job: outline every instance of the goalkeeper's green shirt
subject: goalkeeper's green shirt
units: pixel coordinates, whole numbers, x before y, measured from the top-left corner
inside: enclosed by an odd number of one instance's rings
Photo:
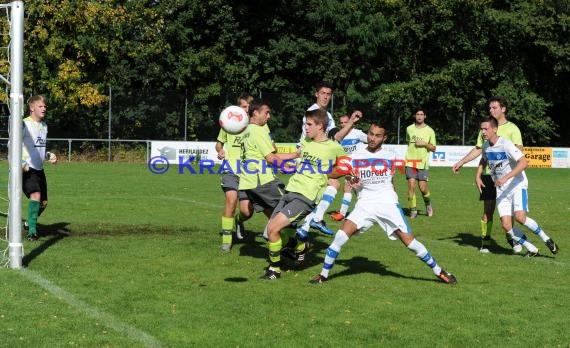
[[[307,198],[318,204],[326,187],[328,182],[328,178],[327,174],[332,171],[336,164],[337,158],[347,155],[341,145],[337,142],[329,139],[318,142],[308,138],[301,140],[301,159],[300,163],[297,167],[297,172],[291,176],[286,187],[287,191],[301,194]]]
[[[426,125],[423,127],[419,128],[412,124],[406,128],[406,140],[408,144],[406,155],[406,166],[415,167],[417,169],[429,169],[429,150],[425,147],[416,147],[415,142],[419,139],[423,140],[428,143],[436,146],[436,138],[434,130],[430,126]],[[408,163],[408,160],[415,160],[417,161]]]
[[[274,180],[276,177],[273,167],[266,163],[266,156],[276,151],[275,150],[268,128],[254,124],[249,124],[242,139],[241,162],[239,190],[244,190],[253,189],[260,185],[263,185]]]
[[[228,164],[233,174],[238,174],[238,162],[241,158],[241,144],[244,133],[245,135],[245,130],[237,135],[233,135],[228,133],[223,129],[221,129],[216,140],[224,145],[225,153],[226,167]]]
[[[514,123],[508,121],[498,127],[497,135],[506,139],[510,141],[517,146],[523,146],[522,138],[520,130]],[[481,131],[479,131],[477,138],[476,148],[482,148],[484,141],[483,136]],[[485,165],[484,174],[489,174],[489,167]]]

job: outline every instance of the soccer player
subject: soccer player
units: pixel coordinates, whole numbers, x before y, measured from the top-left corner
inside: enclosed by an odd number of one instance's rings
[[[341,116],[339,119],[341,126],[341,130],[333,137],[338,141],[340,141],[341,146],[344,148],[345,152],[349,155],[361,147],[362,145],[367,143],[367,134],[361,130],[353,127],[354,123],[358,121],[362,117],[361,114],[354,114],[350,116],[346,115]],[[340,210],[332,214],[331,213],[331,218],[336,221],[342,221],[346,216],[352,200],[352,188],[349,182],[345,181],[343,189],[343,198],[342,198]],[[344,137],[341,133],[341,131],[349,131]]]
[[[481,178],[484,166],[488,166],[491,177],[496,187],[497,207],[504,231],[514,240],[527,249],[526,257],[533,257],[539,254],[538,250],[527,238],[522,232],[516,233],[513,229],[512,218],[513,214],[517,221],[542,239],[551,252],[555,255],[559,250],[557,245],[535,221],[526,215],[528,211],[528,181],[524,170],[528,164],[523,152],[507,139],[497,136],[499,126],[496,118],[490,117],[481,123],[481,132],[485,141],[482,148],[482,156],[476,173],[476,184],[480,191],[485,185]]]
[[[242,138],[241,145],[241,164],[239,176],[239,190],[245,192],[250,202],[249,207],[245,215],[251,215],[252,209],[256,212],[263,212],[269,218],[283,194],[284,185],[276,175],[277,169],[285,168],[288,161],[298,158],[298,153],[277,154],[268,130],[265,126],[270,117],[270,105],[264,100],[253,100],[249,107],[249,124]]]
[[[281,254],[284,250],[281,235],[282,231],[289,227],[293,227],[303,220],[314,208],[327,184],[328,177],[339,177],[338,173],[333,170],[338,158],[347,155],[342,147],[335,141],[328,139],[325,133],[328,121],[325,109],[318,109],[306,112],[306,121],[305,125],[306,137],[301,143],[301,162],[297,170],[291,177],[286,188],[286,192],[275,209],[270,219],[267,227],[268,233],[268,244],[269,264],[264,275],[264,279],[273,280],[281,277]],[[310,246],[307,241],[308,235],[297,230],[296,237],[290,237],[288,244],[294,254],[297,266],[303,263],[305,254]]]
[[[493,219],[496,203],[496,190],[492,179],[487,168],[481,177],[484,185],[481,191],[479,200],[483,202],[483,214],[481,218],[481,241],[480,252],[485,254],[490,252],[489,248],[493,223]],[[521,133],[518,127],[513,123],[507,120],[507,102],[504,97],[498,96],[489,99],[487,104],[489,109],[489,114],[498,121],[498,136],[505,138],[515,144],[519,150],[524,151]],[[463,165],[473,160],[482,154],[482,146],[484,141],[480,130],[475,147],[465,156],[452,167],[453,173],[458,173]],[[520,253],[522,250],[522,246],[514,242],[507,233],[507,241],[515,253]],[[517,231],[517,226],[513,228]]]
[[[425,123],[426,115],[423,108],[416,108],[414,115],[415,119],[414,123],[406,128],[406,139],[408,146],[405,158],[406,160],[406,166],[405,170],[408,183],[408,204],[410,211],[410,218],[414,219],[417,215],[416,197],[415,190],[417,180],[426,208],[426,214],[431,217],[433,214],[433,209],[431,203],[431,197],[428,185],[429,173],[429,152],[434,152],[436,149],[436,138],[434,130]]]
[[[33,95],[28,101],[30,116],[23,120],[22,141],[22,162],[23,174],[22,181],[24,193],[29,200],[28,205],[28,209],[27,220],[24,224],[24,228],[27,232],[26,238],[31,241],[35,241],[39,238],[37,230],[37,220],[46,208],[48,203],[48,189],[47,182],[42,163],[46,160],[55,165],[58,160],[56,155],[46,151],[48,127],[44,120],[47,108],[46,99],[43,95]]]
[[[333,233],[326,225],[323,219],[324,214],[334,199],[340,186],[338,180],[331,178],[321,200],[317,206],[314,213],[308,221],[309,225],[325,234],[329,234]],[[320,108],[326,110],[332,98],[333,90],[333,85],[326,81],[321,81],[316,85],[315,94],[316,102],[307,109],[307,111],[313,111]],[[336,132],[335,122],[331,114],[327,111],[328,122],[325,130],[325,134],[330,135],[329,132],[335,130]],[[303,141],[306,136],[306,115],[303,119],[302,132],[300,141]],[[310,227],[306,227],[307,231]]]
[[[345,219],[341,228],[335,235],[334,240],[327,249],[323,267],[320,273],[311,279],[310,283],[322,283],[327,281],[330,271],[344,244],[356,233],[367,230],[375,223],[384,229],[389,238],[393,240],[398,239],[424,263],[433,271],[434,275],[444,283],[453,284],[457,283],[455,276],[442,269],[431,255],[424,245],[415,238],[406,220],[398,202],[398,197],[393,185],[394,164],[395,154],[382,148],[382,144],[387,138],[386,127],[373,123],[368,132],[368,145],[353,153],[351,162],[354,169],[351,180],[358,196],[356,204],[350,215]]]

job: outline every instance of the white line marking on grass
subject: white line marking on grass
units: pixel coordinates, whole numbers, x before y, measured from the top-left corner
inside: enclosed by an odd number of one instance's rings
[[[134,340],[138,341],[146,347],[162,347],[161,343],[154,337],[134,327],[128,325],[117,320],[112,316],[108,314],[90,306],[86,303],[74,297],[74,296],[35,272],[25,269],[19,270],[23,276],[32,282],[44,288],[52,294],[85,313],[94,319],[102,321],[104,325],[121,334],[125,335]]]

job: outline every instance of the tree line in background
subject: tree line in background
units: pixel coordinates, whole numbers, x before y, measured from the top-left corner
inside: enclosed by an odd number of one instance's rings
[[[510,101],[508,116],[521,128],[526,146],[570,146],[570,122],[566,116],[570,111],[570,3],[566,0],[430,0],[426,1],[372,0],[292,0],[288,1],[174,0],[61,0],[34,0],[25,2],[25,96],[40,92],[49,98],[50,137],[107,138],[109,99],[112,103],[112,138],[178,140],[187,133],[189,140],[214,140],[218,132],[217,117],[224,106],[234,103],[237,96],[243,92],[264,96],[271,102],[273,110],[270,126],[277,141],[297,141],[303,112],[313,101],[313,86],[320,80],[330,80],[335,86],[334,112],[336,116],[359,108],[365,113],[365,121],[379,120],[391,128],[393,142],[399,120],[401,129],[412,122],[413,108],[421,105],[427,110],[429,124],[436,130],[439,144],[461,144],[464,119],[466,144],[473,144],[480,119],[487,114],[486,99],[493,95],[503,95]]]

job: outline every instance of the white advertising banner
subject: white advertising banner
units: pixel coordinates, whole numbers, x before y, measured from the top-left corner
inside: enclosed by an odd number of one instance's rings
[[[222,163],[217,158],[217,153],[215,149],[215,142],[195,142],[173,141],[152,141],[151,146],[151,158],[159,156],[164,160],[171,164],[183,164],[191,158],[212,161],[217,164]],[[438,145],[435,152],[430,153],[430,166],[435,167],[451,167],[473,149],[473,146],[452,146]],[[551,160],[543,164],[553,168],[570,168],[570,148],[525,148],[525,152],[530,161],[535,159],[538,155],[533,152],[552,150]],[[403,145],[383,144],[386,149],[395,153],[397,159],[404,159],[407,148],[407,145]],[[294,150],[294,144],[284,143],[277,143],[276,145],[280,152],[290,152]],[[481,156],[464,165],[464,167],[477,167]]]
[[[160,157],[159,156],[167,160],[171,164],[177,164],[184,163],[192,157],[201,159],[202,160],[206,159],[214,161],[216,163],[221,163],[221,161],[217,159],[217,153],[215,149],[215,142],[195,142],[173,141],[152,141],[151,146],[151,151],[150,158]]]

